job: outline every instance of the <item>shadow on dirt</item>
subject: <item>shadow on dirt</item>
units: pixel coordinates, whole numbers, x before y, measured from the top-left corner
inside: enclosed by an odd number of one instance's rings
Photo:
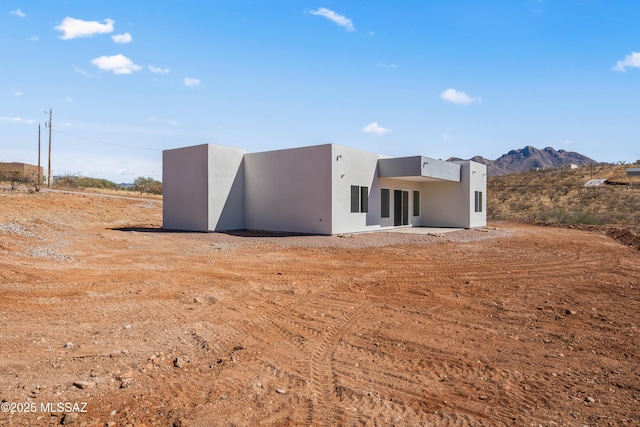
[[[107,228],[108,230],[130,232],[153,233],[195,233],[190,231],[176,230],[172,230],[164,229],[160,227],[139,227],[133,226],[131,227],[111,227]]]
[[[117,231],[130,232],[153,233],[173,233],[190,234],[188,233],[205,234],[216,233],[239,237],[243,237],[260,238],[260,237],[269,238],[303,236],[313,236],[312,234],[285,232],[255,231],[247,230],[236,230],[220,231],[206,232],[198,231],[176,230],[166,229],[158,227],[129,226],[131,227],[117,227],[107,228],[110,230]]]

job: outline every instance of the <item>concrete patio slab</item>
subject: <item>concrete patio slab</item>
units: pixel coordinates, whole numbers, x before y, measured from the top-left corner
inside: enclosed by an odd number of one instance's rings
[[[383,231],[398,233],[415,234],[439,234],[451,232],[456,231],[464,230],[464,228],[448,228],[426,227],[398,227],[400,228],[395,228]]]

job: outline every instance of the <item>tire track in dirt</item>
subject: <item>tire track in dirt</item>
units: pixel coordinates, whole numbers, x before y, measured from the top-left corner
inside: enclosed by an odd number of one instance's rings
[[[305,380],[309,377],[310,365],[315,367],[318,373],[322,372],[322,388],[326,390],[329,399],[334,388],[331,384],[331,365],[323,362],[316,363],[312,360],[300,356],[301,353],[309,353],[305,343],[309,338],[313,343],[321,336],[326,336],[314,354],[316,359],[331,356],[331,343],[337,343],[340,337],[340,331],[345,330],[358,312],[354,302],[334,299],[325,296],[334,282],[325,281],[304,294],[278,294],[278,304],[264,304],[265,300],[269,301],[269,294],[254,290],[237,297],[232,291],[223,296],[218,294],[218,301],[225,309],[235,311],[239,317],[252,313],[246,307],[253,302],[263,301],[262,315],[232,326],[233,330],[217,337],[221,342],[225,338],[242,342],[250,337],[257,342],[261,342],[265,348],[278,348],[280,354],[292,354],[285,366],[276,366],[269,360],[258,356],[261,372],[277,380],[280,387],[291,390],[304,389],[315,380]],[[316,399],[306,399],[294,392],[292,396],[305,407],[307,414],[305,418],[312,422]],[[294,418],[300,409],[296,405],[283,411]],[[284,339],[280,342],[273,339],[276,335]],[[282,410],[277,418],[282,419]],[[234,394],[241,391],[233,389]],[[269,337],[268,341],[261,337]],[[346,304],[351,310],[347,311]]]
[[[376,371],[374,366],[361,364],[364,368],[360,369],[360,363],[352,363],[343,359],[345,354],[340,354],[340,360],[335,361],[336,390],[343,406],[351,404],[348,408],[359,415],[360,420],[375,421],[368,416],[386,402],[411,410],[413,418],[420,419],[423,414],[431,413],[443,406],[441,401],[434,393],[434,389],[422,376],[411,373],[404,373],[394,367],[383,366]]]
[[[334,362],[334,353],[339,342],[350,329],[367,308],[372,306],[372,302],[366,302],[343,313],[342,317],[328,327],[324,334],[322,339],[316,348],[309,364],[310,382],[313,395],[313,405],[310,409],[308,418],[309,424],[333,425],[340,414],[334,404],[335,397]],[[318,420],[317,411],[322,418]]]
[[[486,365],[463,364],[449,363],[457,356],[451,354],[433,355],[435,350],[417,343],[394,339],[386,340],[384,336],[377,335],[375,339],[362,342],[360,346],[349,342],[358,339],[352,334],[348,338],[343,338],[339,344],[352,348],[357,347],[365,354],[366,358],[383,359],[379,365],[368,367],[372,370],[381,370],[380,377],[370,381],[396,402],[399,398],[401,406],[416,407],[427,401],[421,391],[424,384],[445,378],[480,379],[492,385],[494,392],[483,389],[475,391],[489,399],[504,400],[504,389],[496,385],[505,382],[510,393],[509,399],[514,399],[521,408],[531,410],[538,406],[544,406],[552,398],[546,391],[544,385],[546,378],[539,376],[525,380],[537,389],[535,394],[525,392],[517,386],[524,380],[521,375],[502,370],[498,371]],[[468,414],[470,418],[440,419],[438,425],[479,425],[512,424],[513,415],[508,411],[499,411],[487,414],[482,404],[465,405],[464,413]],[[345,369],[335,371],[339,384],[351,384],[351,386],[340,385],[341,395],[356,396],[365,407],[354,409],[360,413],[375,413],[375,406],[371,398],[362,397],[362,390],[366,385],[353,376],[355,371],[362,376],[362,371],[347,363]],[[394,296],[385,293],[390,290],[398,290],[400,294],[409,289],[432,300],[438,300],[431,291],[424,288],[433,284],[414,279],[416,275],[408,269],[406,278],[402,275],[387,279],[387,285],[383,291],[379,292],[387,303]],[[377,340],[381,342],[386,341],[382,346],[386,347],[403,344],[413,348],[413,353],[428,357],[402,359],[380,350],[373,351],[372,342]],[[336,354],[336,364],[344,363],[343,360],[358,360],[358,355],[350,354]],[[417,380],[403,376],[402,372],[413,372],[419,379]],[[438,275],[451,276],[451,269],[444,267]],[[475,323],[459,325],[468,329],[479,329]],[[413,421],[424,420],[425,414],[412,416]],[[379,422],[378,417],[368,418],[366,422]],[[402,310],[385,305],[386,308],[398,313]],[[437,311],[438,306],[433,306],[433,310]],[[436,282],[437,277],[429,279]],[[362,319],[364,323],[369,323],[366,319]],[[467,392],[474,391],[473,386]],[[402,303],[402,297],[397,300]],[[540,387],[535,387],[536,382]],[[486,275],[496,275],[492,273]]]
[[[281,354],[291,354],[286,367],[274,367],[269,362],[262,360],[268,366],[272,366],[268,371],[277,372],[279,377],[289,377],[295,379],[289,385],[301,383],[298,379],[308,376],[308,360],[298,355],[308,351],[305,346],[307,339],[315,340],[322,333],[323,323],[317,318],[308,320],[297,317],[292,318],[294,312],[312,313],[314,308],[327,308],[323,303],[316,307],[317,294],[325,294],[334,281],[324,280],[316,284],[312,276],[298,275],[297,280],[304,283],[314,283],[314,286],[308,285],[308,292],[284,293],[278,292],[277,304],[264,303],[274,298],[273,290],[259,290],[265,286],[255,281],[248,283],[250,289],[241,288],[228,290],[215,296],[219,304],[227,310],[234,311],[239,322],[232,324],[228,323],[224,333],[216,334],[215,340],[222,346],[227,347],[249,340],[260,344],[266,350],[276,345]],[[208,310],[220,310],[220,308],[212,306]],[[281,337],[279,341],[273,337]],[[252,349],[254,353],[259,349]],[[255,316],[254,311],[260,314]]]
[[[414,408],[416,419],[422,420],[422,414],[441,410],[444,406],[442,400],[436,397],[458,390],[458,393],[470,395],[471,400],[465,399],[463,404],[459,404],[459,411],[472,417],[477,421],[484,420],[490,424],[499,423],[510,424],[513,414],[503,409],[481,409],[487,405],[477,401],[480,395],[485,402],[505,400],[516,403],[520,409],[533,410],[537,407],[543,406],[553,397],[545,390],[546,376],[528,376],[516,371],[498,370],[484,363],[461,362],[455,354],[450,354],[413,342],[406,344],[411,347],[415,356],[398,357],[383,350],[372,351],[370,340],[359,344],[342,340],[336,354],[336,376],[341,387],[349,389],[348,395],[357,396],[362,407],[354,404],[359,413],[365,414],[372,413],[374,401],[390,401],[399,406]],[[380,348],[387,347],[382,338],[377,338],[381,341]],[[535,391],[528,392],[521,384],[528,384],[527,387]]]
[[[324,391],[317,401],[316,410],[331,416],[330,421],[339,421],[346,424],[380,422],[384,420],[391,421],[393,417],[389,418],[389,410],[393,411],[397,414],[403,414],[403,420],[424,421],[429,418],[424,411],[424,406],[427,399],[422,390],[424,379],[414,380],[403,376],[401,372],[412,372],[413,365],[397,366],[395,358],[389,357],[376,369],[383,369],[382,373],[376,377],[375,382],[389,398],[380,400],[376,403],[375,399],[368,397],[361,397],[351,406],[345,409],[342,405],[327,406],[334,393],[343,401],[344,395],[361,396],[361,392],[342,385],[341,379],[346,378],[346,385],[355,380],[349,375],[354,370],[336,371],[331,375],[334,379],[333,392],[327,391],[330,386],[327,375],[328,363],[323,366],[324,374],[323,378],[318,371],[313,372],[315,378],[325,385]],[[367,288],[379,297],[369,294],[385,306],[394,295],[403,293],[405,274],[411,278],[412,269],[401,266],[396,269],[371,273],[358,278],[359,283],[368,284]],[[342,358],[335,355],[338,346],[345,337],[334,340],[331,353],[331,365],[342,363]],[[325,348],[319,348],[314,356],[316,369],[318,360],[327,360],[328,352]],[[471,421],[458,417],[448,420],[445,424],[473,425]],[[408,281],[419,283],[423,286],[413,285],[423,293],[424,287],[430,285],[418,279],[413,278]],[[383,286],[375,287],[379,283],[383,283]],[[312,414],[309,422],[313,422]],[[426,294],[432,296],[431,291]],[[392,409],[384,405],[391,405]],[[394,424],[399,421],[393,419]]]
[[[573,260],[550,258],[541,259],[536,262],[529,261],[509,262],[504,270],[499,266],[487,266],[486,262],[480,262],[468,261],[463,264],[450,262],[443,265],[433,266],[424,264],[417,267],[411,266],[403,272],[408,276],[413,272],[421,274],[429,281],[456,281],[463,278],[479,281],[499,280],[520,275],[542,274],[546,277],[564,277],[568,264],[577,263],[587,271],[598,271],[603,261],[594,254],[590,256],[579,255]],[[616,258],[609,259],[614,265],[619,262]]]

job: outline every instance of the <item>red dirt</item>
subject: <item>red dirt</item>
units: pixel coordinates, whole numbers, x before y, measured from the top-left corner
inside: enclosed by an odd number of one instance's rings
[[[598,232],[500,223],[497,229],[467,230],[432,236],[380,232],[341,237],[171,233],[161,232],[161,202],[68,194],[17,194],[4,191],[0,198],[0,400],[10,404],[27,403],[36,413],[0,413],[0,425],[52,425],[64,420],[78,425],[193,426],[230,425],[510,425],[579,426],[640,425],[640,252]],[[73,416],[47,409],[46,403],[86,403],[85,411]]]

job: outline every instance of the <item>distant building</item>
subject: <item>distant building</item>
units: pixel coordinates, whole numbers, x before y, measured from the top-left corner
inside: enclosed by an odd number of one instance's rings
[[[604,179],[600,178],[601,179],[594,179],[587,181],[584,185],[584,187],[593,187],[600,186],[606,183],[608,179]]]
[[[572,163],[568,165],[569,167],[569,169],[578,169],[578,165],[576,164],[572,164]]]
[[[0,177],[7,179],[14,177],[20,179],[26,179],[36,181],[38,177],[38,171],[40,175],[40,182],[43,182],[44,175],[43,172],[43,167],[38,168],[37,166],[29,164],[23,163],[13,162],[11,163],[0,163]]]
[[[627,168],[626,171],[627,175],[630,176],[640,176],[640,168]]]

